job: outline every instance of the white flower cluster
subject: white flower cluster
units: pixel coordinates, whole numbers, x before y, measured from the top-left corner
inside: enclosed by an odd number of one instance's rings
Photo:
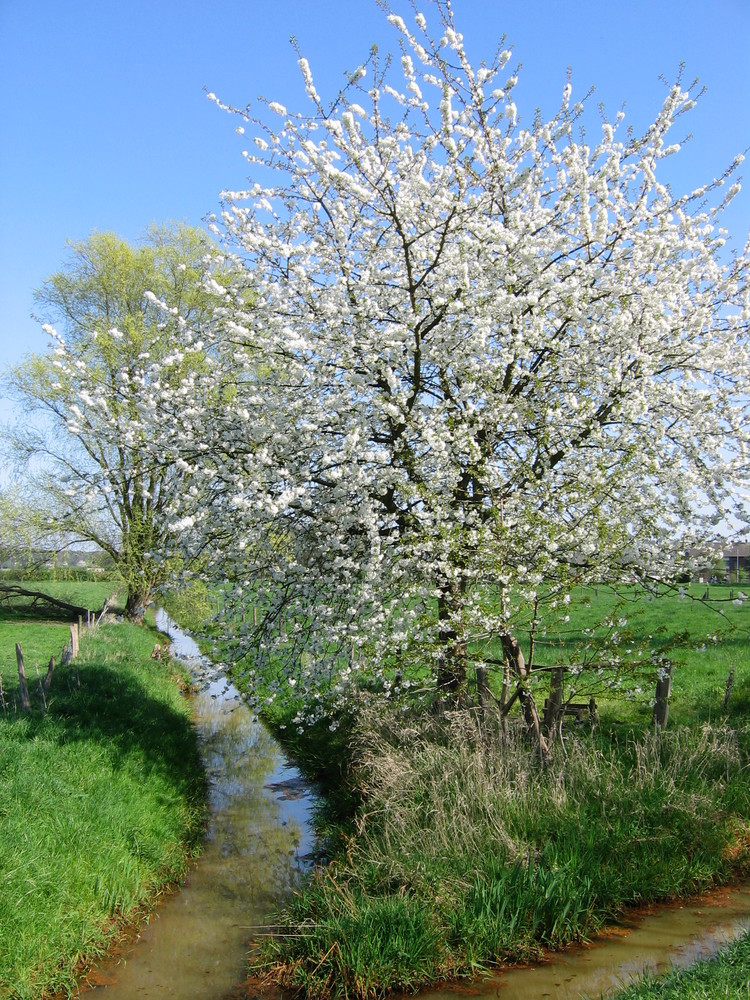
[[[274,101],[266,107],[284,123],[256,122],[254,162],[279,182],[227,200],[222,219],[225,240],[235,248],[239,274],[216,313],[213,358],[207,387],[193,376],[196,406],[169,387],[163,405],[180,415],[168,428],[202,480],[202,513],[177,521],[186,548],[202,552],[218,578],[250,582],[249,595],[264,608],[258,627],[236,637],[253,650],[255,669],[285,661],[290,683],[307,698],[344,699],[362,670],[382,687],[402,660],[458,671],[466,642],[506,630],[532,607],[542,586],[561,599],[575,582],[658,576],[686,518],[711,520],[747,472],[749,364],[747,259],[723,262],[713,211],[674,196],[658,177],[661,160],[679,151],[667,136],[693,98],[679,87],[671,90],[655,122],[641,136],[621,132],[622,115],[604,124],[598,145],[577,137],[568,87],[558,114],[525,128],[511,93],[517,78],[497,79],[510,54],[474,71],[446,3],[438,4],[445,20],[442,38],[430,40],[424,15],[416,14],[417,37],[397,14],[390,18],[403,43],[403,57],[367,91],[358,71],[329,114],[322,114],[308,63],[299,59],[312,113],[294,116]],[[223,377],[234,387],[217,399],[209,385]]]

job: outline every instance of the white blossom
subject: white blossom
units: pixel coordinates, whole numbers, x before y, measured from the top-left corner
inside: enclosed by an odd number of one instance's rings
[[[547,121],[521,115],[508,96],[517,79],[494,85],[511,52],[474,71],[446,3],[441,36],[420,44],[400,16],[390,15],[404,52],[369,92],[358,85],[364,66],[349,79],[358,101],[290,116],[280,104],[267,105],[284,123],[259,123],[254,141],[264,183],[229,196],[220,223],[238,269],[215,315],[215,358],[234,386],[219,408],[202,403],[180,413],[179,446],[206,485],[204,510],[181,539],[186,550],[203,553],[217,579],[251,580],[269,610],[252,641],[235,638],[257,663],[286,662],[289,683],[311,699],[307,717],[326,708],[313,692],[344,700],[361,671],[384,682],[398,657],[440,670],[462,647],[526,626],[542,592],[563,609],[574,585],[608,579],[634,581],[672,573],[687,521],[697,533],[727,511],[748,475],[748,257],[728,261],[721,252],[722,177],[684,197],[673,194],[661,174],[663,158],[680,154],[671,129],[694,98],[679,86],[670,91],[656,119],[641,135],[595,120],[592,144],[573,130],[570,84],[559,111]],[[394,98],[401,104],[391,125],[380,105]],[[310,67],[299,60],[306,86],[312,87]]]

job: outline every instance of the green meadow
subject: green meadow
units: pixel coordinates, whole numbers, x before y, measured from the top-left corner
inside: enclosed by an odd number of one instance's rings
[[[62,646],[69,638],[68,622],[7,605],[0,613],[0,675],[5,699],[0,708],[0,995],[18,1000],[29,1000],[74,990],[76,974],[114,942],[132,919],[143,915],[159,895],[184,875],[202,834],[204,813],[203,774],[192,727],[189,701],[181,695],[172,664],[149,658],[159,635],[151,626],[109,621],[85,635],[76,661],[56,668],[44,705],[40,695],[38,673],[44,677],[51,655],[59,665]],[[100,607],[113,584],[34,584],[85,606]],[[22,646],[32,708],[21,712],[15,643]]]

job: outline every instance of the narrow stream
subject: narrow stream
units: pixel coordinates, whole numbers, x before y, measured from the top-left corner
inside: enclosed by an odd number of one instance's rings
[[[266,924],[295,881],[310,867],[313,839],[309,819],[313,800],[298,771],[287,764],[277,744],[242,702],[236,690],[203,659],[194,641],[160,613],[156,623],[171,636],[173,654],[186,660],[202,689],[196,699],[196,712],[204,759],[210,783],[210,821],[203,854],[184,887],[161,903],[137,939],[121,956],[94,970],[87,985],[105,1000],[167,1000],[224,1000],[245,977],[248,940],[256,927]],[[662,972],[673,966],[683,967],[712,954],[750,926],[750,886],[717,890],[677,907],[655,907],[622,923],[596,942],[550,957],[550,961],[527,968],[512,968],[491,979],[468,982],[420,994],[421,1000],[459,1000],[471,995],[501,1000],[577,1000],[607,996],[647,971]]]
[[[313,800],[298,771],[287,764],[277,744],[244,704],[236,691],[222,676],[218,678],[193,641],[159,611],[156,625],[170,635],[172,654],[187,661],[202,689],[196,697],[196,713],[204,761],[210,784],[210,816],[205,845],[196,867],[180,891],[162,901],[134,944],[117,959],[93,971],[88,984],[106,1000],[143,1000],[149,998],[184,1000],[221,1000],[246,977],[247,941],[253,935],[253,927],[266,923],[295,880],[309,867],[313,840],[309,818]]]

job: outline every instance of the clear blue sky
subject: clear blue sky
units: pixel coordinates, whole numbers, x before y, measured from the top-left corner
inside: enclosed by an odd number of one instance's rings
[[[84,239],[92,230],[110,230],[134,240],[150,222],[177,219],[196,224],[217,208],[220,189],[243,187],[247,167],[240,154],[248,139],[235,135],[236,121],[206,99],[204,87],[228,103],[243,106],[262,94],[293,109],[303,106],[305,97],[289,36],[293,34],[310,62],[321,96],[334,95],[345,73],[364,61],[374,41],[382,51],[396,50],[396,35],[373,0],[223,0],[220,4],[187,0],[0,0],[0,368],[48,345],[46,336],[30,317],[33,290],[64,261],[66,239]],[[695,139],[673,161],[677,187],[691,190],[720,173],[750,142],[750,0],[453,0],[454,12],[473,61],[490,58],[504,33],[523,67],[515,96],[521,117],[530,122],[537,106],[549,114],[557,107],[569,65],[572,69],[573,96],[580,99],[591,86],[613,116],[624,101],[628,119],[643,127],[655,114],[664,96],[660,73],[672,81],[684,60],[687,80],[699,76],[708,92],[688,120]],[[748,156],[747,182],[726,220],[740,248],[750,230],[750,160]],[[394,0],[394,7],[406,16],[408,4]]]

